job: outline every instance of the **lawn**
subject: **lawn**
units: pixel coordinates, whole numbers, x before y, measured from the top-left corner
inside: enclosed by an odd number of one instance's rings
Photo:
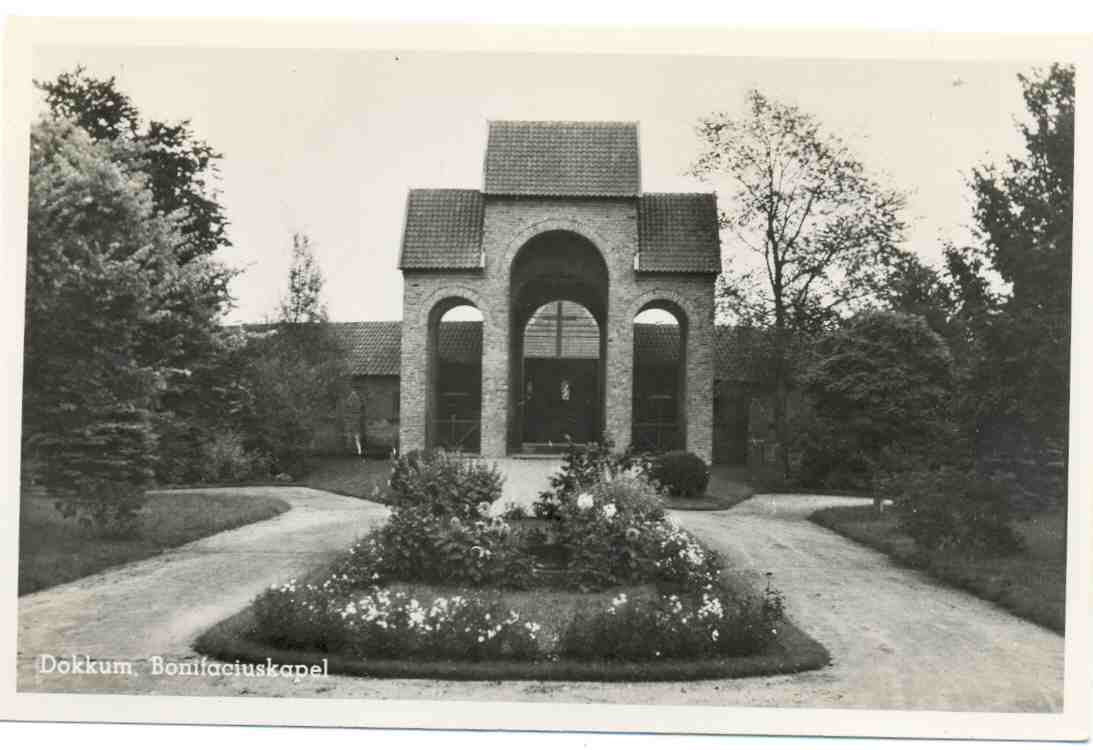
[[[113,566],[155,556],[163,551],[212,534],[276,516],[291,507],[284,501],[272,498],[245,496],[223,491],[182,492],[151,492],[146,506],[141,510],[141,532],[133,539],[103,539],[73,519],[64,519],[55,508],[53,497],[37,492],[23,492],[20,499],[19,566],[18,594],[23,595],[86,576]]]
[[[1019,520],[1013,525],[1026,543],[1026,549],[1012,557],[978,556],[957,552],[924,555],[910,538],[898,532],[896,516],[892,513],[878,514],[870,505],[821,509],[812,514],[810,520],[856,541],[884,552],[902,563],[922,568],[939,579],[997,604],[1021,617],[1063,634],[1065,621],[1066,511],[1033,514]]]
[[[375,491],[385,489],[391,469],[390,461],[383,459],[363,459],[356,457],[330,457],[322,460],[318,467],[303,479],[306,486],[339,494],[362,498],[370,498]]]

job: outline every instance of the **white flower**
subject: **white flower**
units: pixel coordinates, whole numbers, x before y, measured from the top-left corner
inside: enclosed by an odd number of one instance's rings
[[[483,516],[488,515],[490,511],[490,504],[484,501],[478,504],[477,509],[478,513]]]
[[[587,510],[593,507],[594,503],[593,497],[587,493],[581,493],[577,499],[577,507],[582,510]]]
[[[616,515],[617,509],[613,503],[609,503],[603,507],[603,511],[605,518],[610,519]]]

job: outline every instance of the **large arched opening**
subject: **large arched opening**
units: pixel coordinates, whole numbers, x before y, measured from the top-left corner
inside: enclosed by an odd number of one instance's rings
[[[428,357],[427,446],[451,451],[478,454],[481,448],[482,360],[483,316],[474,303],[462,298],[454,297],[439,301],[430,314],[428,330]]]
[[[534,452],[551,451],[568,442],[585,443],[602,439],[604,424],[606,329],[608,273],[603,257],[593,243],[577,233],[565,230],[551,230],[531,238],[517,253],[512,264],[510,288],[511,330],[510,372],[512,376],[509,435],[510,452]]]
[[[634,355],[633,368],[632,446],[638,450],[660,452],[686,449],[687,357],[687,318],[683,310],[673,301],[657,300],[644,305],[633,320]]]

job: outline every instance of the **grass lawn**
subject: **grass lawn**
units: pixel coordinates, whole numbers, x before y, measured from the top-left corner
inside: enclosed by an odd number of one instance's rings
[[[23,492],[20,499],[19,564],[18,594],[22,595],[80,578],[113,566],[150,557],[199,538],[275,516],[289,509],[289,505],[280,499],[240,496],[230,492],[210,490],[206,492],[152,492],[141,514],[141,534],[133,539],[102,539],[73,519],[64,519],[54,507],[54,498],[41,493]]]
[[[755,492],[750,483],[749,473],[746,466],[712,465],[710,469],[710,479],[706,495],[700,498],[670,497],[665,501],[665,507],[676,510],[722,510],[730,508],[753,496]]]
[[[910,538],[898,532],[894,513],[877,514],[870,505],[821,509],[812,514],[810,520],[856,541],[884,552],[903,563],[922,568],[941,580],[996,603],[1017,615],[1061,633],[1065,630],[1066,514],[1064,510],[1029,515],[1013,524],[1026,543],[1026,550],[1011,557],[977,556],[952,552],[924,556]]]
[[[375,489],[384,490],[391,470],[390,460],[384,459],[363,459],[356,457],[329,457],[322,460],[318,467],[303,479],[306,486],[339,494],[362,498],[370,498]]]

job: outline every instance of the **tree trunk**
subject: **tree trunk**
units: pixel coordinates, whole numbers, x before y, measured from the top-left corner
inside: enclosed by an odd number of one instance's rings
[[[774,413],[775,433],[779,448],[778,456],[782,482],[786,481],[789,476],[788,443],[789,439],[787,419],[788,389],[788,376],[785,313],[780,293],[776,292],[775,299],[775,336],[774,359],[775,394]]]

